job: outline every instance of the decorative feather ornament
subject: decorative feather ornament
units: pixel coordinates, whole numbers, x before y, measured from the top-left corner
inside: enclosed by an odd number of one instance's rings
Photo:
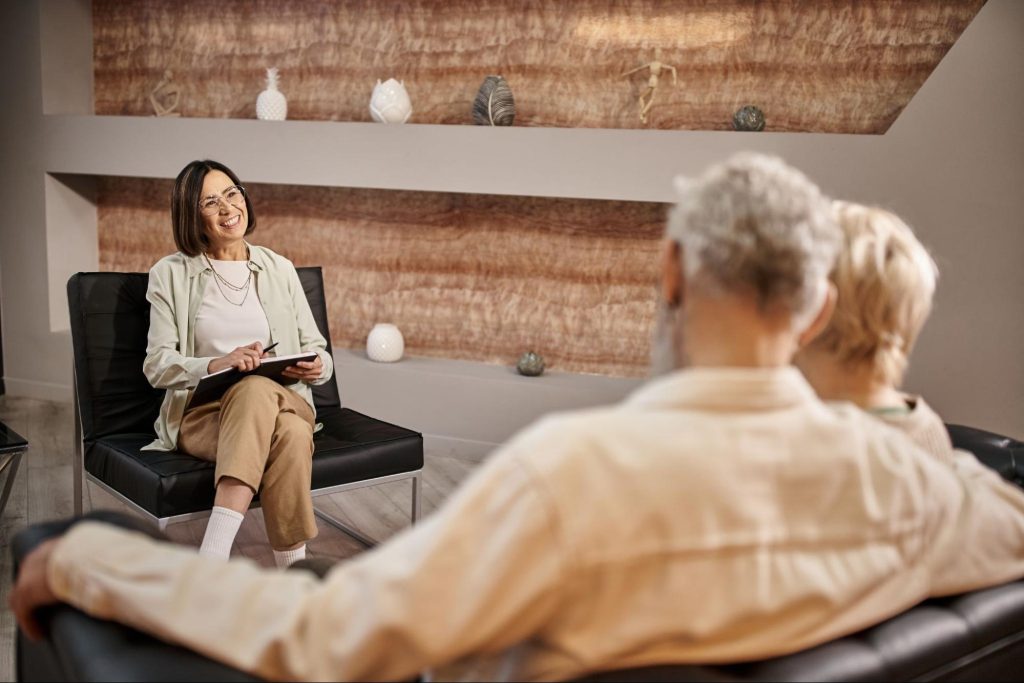
[[[474,101],[472,112],[474,123],[478,125],[505,126],[512,126],[515,113],[515,106],[512,92],[508,84],[502,76],[487,76],[484,81]]]

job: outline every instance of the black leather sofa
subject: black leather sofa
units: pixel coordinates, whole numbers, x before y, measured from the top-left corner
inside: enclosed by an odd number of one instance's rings
[[[928,600],[891,619],[866,630],[807,650],[770,660],[720,666],[670,665],[592,674],[586,681],[1019,681],[1024,680],[1024,579],[1000,586],[953,597]],[[117,624],[96,620],[68,606],[58,606],[45,615],[50,638],[37,644],[17,633],[17,672],[19,681],[69,680],[78,681],[130,680],[139,681],[249,681],[257,679],[179,647],[169,645]],[[949,426],[955,445],[973,451],[980,460],[1017,484],[1024,484],[1024,443],[968,427]],[[67,523],[32,526],[18,534],[11,545],[16,564],[37,543],[61,531]]]

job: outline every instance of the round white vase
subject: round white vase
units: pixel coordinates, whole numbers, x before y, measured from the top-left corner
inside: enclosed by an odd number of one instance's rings
[[[379,323],[374,325],[367,338],[367,355],[371,360],[379,362],[395,362],[402,358],[404,351],[404,339],[398,327],[389,323]]]
[[[409,118],[412,112],[411,102],[407,91],[404,87],[404,81],[398,81],[392,78],[383,83],[378,79],[372,93],[369,109],[372,118],[376,121],[382,123],[405,123]]]

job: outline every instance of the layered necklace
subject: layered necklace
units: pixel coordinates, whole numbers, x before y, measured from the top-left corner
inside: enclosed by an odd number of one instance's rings
[[[239,307],[243,306],[246,300],[250,289],[253,276],[251,269],[247,269],[248,275],[244,283],[237,285],[231,282],[221,275],[214,266],[208,255],[204,252],[204,257],[214,274],[217,287],[226,301],[231,304]],[[232,291],[236,297],[241,294],[241,301],[235,301],[227,295],[227,290]]]

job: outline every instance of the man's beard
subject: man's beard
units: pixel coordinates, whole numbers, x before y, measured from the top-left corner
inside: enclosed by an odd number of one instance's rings
[[[651,348],[651,376],[656,377],[667,374],[681,368],[685,365],[685,359],[683,351],[682,329],[680,323],[680,306],[671,306],[663,300],[659,300],[657,305],[655,325]]]

